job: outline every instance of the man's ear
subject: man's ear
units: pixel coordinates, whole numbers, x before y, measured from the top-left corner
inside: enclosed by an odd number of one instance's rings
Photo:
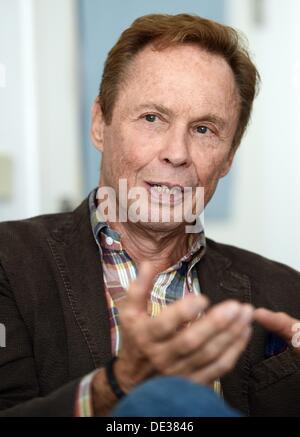
[[[237,149],[236,147],[231,149],[227,158],[227,159],[224,164],[221,171],[220,178],[222,178],[226,176],[230,170],[232,165],[233,160]]]
[[[100,98],[98,96],[94,101],[92,108],[92,117],[91,134],[91,138],[92,142],[96,148],[98,150],[102,152],[103,152],[104,146],[104,126],[105,124],[102,111],[101,108],[100,102]]]

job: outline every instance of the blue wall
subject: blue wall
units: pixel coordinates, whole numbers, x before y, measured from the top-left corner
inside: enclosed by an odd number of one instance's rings
[[[82,122],[85,175],[85,189],[87,193],[98,184],[100,157],[92,145],[89,137],[90,123],[90,111],[92,103],[97,94],[102,73],[102,69],[107,53],[114,44],[123,30],[131,24],[134,19],[141,15],[158,12],[173,14],[185,12],[195,13],[224,23],[224,0],[154,0],[150,1],[142,0],[112,0],[108,1],[100,0],[78,0],[79,4],[80,36],[81,45],[82,109]],[[206,213],[206,218],[225,218],[229,215],[230,206],[229,202],[232,177],[227,177],[221,182],[218,190]]]

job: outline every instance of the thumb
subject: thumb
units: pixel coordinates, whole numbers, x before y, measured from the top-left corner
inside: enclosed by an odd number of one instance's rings
[[[156,274],[152,264],[146,261],[141,264],[136,280],[131,283],[128,290],[127,297],[127,305],[133,309],[138,312],[147,312],[147,305],[153,286],[154,279]]]

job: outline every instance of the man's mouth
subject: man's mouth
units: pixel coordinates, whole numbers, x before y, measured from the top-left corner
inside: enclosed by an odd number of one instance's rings
[[[183,187],[180,185],[167,182],[146,182],[149,187],[150,185],[150,188],[151,192],[155,192],[158,194],[172,194],[175,196],[183,193]]]
[[[151,197],[151,201],[163,205],[170,205],[174,206],[182,203],[184,195],[184,187],[177,183],[162,181],[147,181],[146,184]]]

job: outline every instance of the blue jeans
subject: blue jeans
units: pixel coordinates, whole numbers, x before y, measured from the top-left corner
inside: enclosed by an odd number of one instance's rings
[[[224,401],[209,388],[192,382],[186,379],[179,377],[167,377],[163,376],[153,378],[138,386],[119,402],[110,415],[113,417],[240,417],[241,414],[227,405]]]

